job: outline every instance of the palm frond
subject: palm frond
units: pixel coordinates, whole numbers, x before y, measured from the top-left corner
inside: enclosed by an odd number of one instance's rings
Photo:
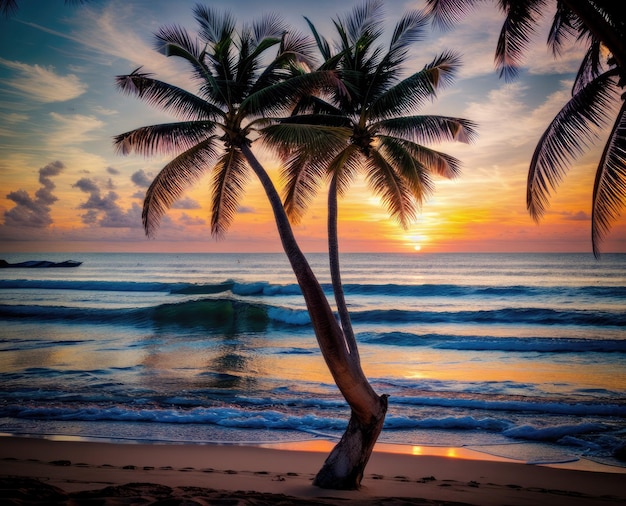
[[[373,101],[369,108],[369,113],[372,118],[391,118],[400,114],[406,114],[407,111],[419,109],[426,101],[434,98],[438,89],[451,83],[460,65],[460,58],[452,52],[447,52],[438,56],[421,70],[397,83]]]
[[[402,54],[410,45],[424,39],[425,31],[428,21],[428,15],[423,11],[414,10],[405,13],[395,27],[391,40],[388,53],[390,59],[396,59],[398,54]]]
[[[368,183],[374,194],[380,197],[383,205],[387,210],[392,218],[396,219],[401,225],[406,228],[410,222],[415,219],[418,209],[414,198],[412,190],[406,183],[403,177],[398,174],[393,166],[380,151],[373,149],[370,155],[365,162],[365,175]]]
[[[554,15],[548,38],[548,45],[552,50],[553,54],[557,56],[561,54],[565,41],[569,39],[574,38],[579,35],[581,27],[580,21],[572,11],[561,2],[557,2],[556,7],[556,11]]]
[[[116,83],[119,89],[126,94],[136,96],[149,104],[175,114],[182,119],[193,119],[204,120],[217,119],[223,116],[223,112],[217,107],[194,94],[180,88],[152,78],[151,74],[138,72],[141,69],[137,69],[130,74],[117,76]]]
[[[212,190],[212,201],[211,232],[214,237],[219,238],[223,237],[233,220],[238,210],[240,202],[243,196],[250,169],[242,153],[238,149],[230,148],[220,158],[213,171]]]
[[[383,13],[384,4],[382,0],[367,0],[360,5],[356,5],[348,15],[338,21],[341,25],[347,41],[350,46],[356,45],[358,41],[367,35],[377,38],[382,34],[382,25],[381,21]]]
[[[482,0],[426,0],[427,12],[433,17],[434,23],[443,29],[449,29],[461,20],[462,20],[468,10],[481,1]]]
[[[427,167],[414,157],[412,151],[407,149],[402,142],[390,137],[385,137],[380,139],[380,145],[379,149],[395,168],[396,172],[401,176],[406,184],[409,188],[416,203],[417,209],[421,208],[425,199],[433,193],[434,189],[434,185],[431,180],[429,168]],[[399,220],[404,226],[408,225],[411,217],[407,216]]]
[[[386,144],[394,143],[400,146],[431,173],[448,179],[452,179],[458,177],[461,171],[461,162],[456,158],[447,154],[407,140],[395,137],[381,136],[377,137]]]
[[[617,118],[614,124],[599,163],[594,184],[592,210],[592,245],[594,254],[597,258],[600,253],[600,244],[610,229],[613,223],[620,215],[626,204],[626,103],[623,102]]]
[[[307,73],[317,65],[313,56],[314,44],[310,37],[294,32],[285,33],[281,39],[274,42],[280,44],[278,53],[270,63],[266,65],[263,71],[256,79],[250,89],[249,93],[252,94],[261,89],[268,86],[282,81],[288,78]],[[254,55],[258,58],[260,55]]]
[[[302,97],[327,89],[337,90],[341,93],[345,93],[342,89],[343,84],[338,78],[334,71],[317,71],[311,73],[298,75],[291,78],[255,91],[245,98],[240,105],[241,111],[251,115],[277,115],[287,110]]]
[[[147,190],[143,206],[142,219],[146,236],[153,237],[163,216],[171,206],[175,202],[205,173],[212,168],[217,155],[215,138],[209,138],[193,147],[172,160],[160,171]]]
[[[133,152],[147,157],[158,154],[180,153],[207,139],[215,129],[215,123],[211,122],[182,122],[141,127],[114,137],[114,144],[120,154],[127,155]]]
[[[438,143],[446,141],[454,141],[466,143],[472,143],[476,136],[476,124],[468,120],[443,116],[429,115],[417,116],[400,117],[383,120],[372,125],[372,128],[380,132],[399,137],[419,143],[424,144],[429,144]]]
[[[332,54],[329,43],[324,37],[320,35],[316,28],[310,20],[306,17],[304,17],[314,37],[319,51],[322,57],[325,62],[332,58]]]
[[[497,45],[495,58],[496,66],[500,72],[500,77],[510,80],[517,76],[519,66],[537,25],[537,19],[540,15],[546,0],[527,0],[518,2],[513,1],[501,2],[505,5],[506,17],[501,30]]]
[[[602,73],[601,48],[601,43],[594,39],[587,50],[579,68],[572,90],[572,94],[575,94],[596,78]]]
[[[193,10],[194,17],[200,26],[200,36],[208,43],[214,45],[222,41],[231,37],[235,30],[235,20],[230,11],[224,11],[222,12],[207,5],[197,4]]]
[[[256,45],[260,44],[264,39],[271,38],[275,38],[280,39],[288,29],[287,25],[279,14],[275,13],[267,13],[253,23],[253,34]]]
[[[317,117],[305,116],[306,117],[287,118],[279,123],[265,127],[261,132],[263,143],[275,151],[283,159],[290,156],[291,151],[295,149],[306,150],[316,157],[325,157],[328,151],[337,151],[346,144],[352,132],[349,128],[329,125],[324,115],[321,120],[315,119]]]
[[[283,162],[283,167],[281,171],[281,178],[283,182],[284,207],[292,222],[297,223],[304,213],[309,203],[318,190],[320,181],[324,179],[326,167],[333,156],[345,146],[350,135],[351,131],[346,128],[331,127],[326,124],[313,124],[303,118],[288,118],[283,122],[264,128],[261,133],[264,144],[276,152]]]
[[[539,221],[547,208],[551,190],[555,190],[574,158],[584,152],[595,138],[596,129],[605,125],[613,109],[618,93],[612,72],[603,74],[583,88],[568,101],[555,117],[541,137],[535,149],[530,165],[527,183],[527,208],[535,221]]]
[[[354,180],[359,172],[362,168],[364,162],[364,158],[359,147],[354,144],[349,144],[335,156],[335,158],[328,164],[327,171],[329,175],[332,174],[336,179],[336,189],[339,196],[342,196],[346,194],[352,181]]]
[[[317,193],[326,174],[326,168],[323,160],[314,156],[305,148],[293,150],[290,157],[285,160],[281,173],[281,178],[283,182],[283,196],[284,208],[291,222],[295,224],[299,223],[308,206]]]

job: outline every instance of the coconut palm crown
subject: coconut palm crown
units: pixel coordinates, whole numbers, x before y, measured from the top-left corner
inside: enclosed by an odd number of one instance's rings
[[[241,148],[249,147],[262,128],[304,90],[311,91],[311,83],[318,85],[323,78],[304,73],[289,82],[286,78],[292,75],[291,67],[305,66],[310,57],[311,44],[306,38],[288,33],[285,24],[276,16],[269,14],[237,34],[234,18],[228,13],[222,13],[198,4],[193,11],[200,28],[199,38],[194,38],[183,28],[175,26],[163,27],[156,35],[156,48],[169,56],[179,57],[190,63],[192,76],[198,85],[197,94],[159,80],[138,68],[130,74],[117,77],[118,88],[176,116],[181,120],[172,123],[141,127],[115,137],[115,144],[122,154],[137,153],[149,156],[156,154],[172,154],[173,158],[156,177],[147,192],[143,208],[143,222],[147,235],[154,235],[161,218],[171,205],[204,174],[212,173],[212,199],[211,232],[216,237],[223,236],[234,218],[249,175],[249,164]],[[272,47],[277,47],[277,55],[266,68],[262,66],[264,54]]]
[[[343,328],[353,353],[357,352],[340,281],[338,250],[337,195],[343,197],[358,174],[363,174],[372,191],[378,196],[393,218],[406,227],[414,220],[424,200],[433,191],[433,176],[452,178],[459,174],[460,161],[426,145],[446,141],[468,142],[475,136],[474,123],[461,118],[418,114],[425,103],[434,99],[438,90],[451,83],[460,61],[453,53],[443,53],[416,72],[406,75],[410,46],[422,39],[429,20],[425,12],[409,11],[396,23],[388,48],[381,43],[384,19],[383,1],[370,0],[353,9],[348,16],[333,21],[338,37],[333,46],[319,34],[314,25],[307,19],[324,61],[321,69],[336,68],[342,83],[342,92],[306,98],[295,109],[292,117],[267,129],[265,141],[277,149],[284,159],[285,206],[293,221],[299,220],[324,179],[330,179],[328,226],[329,230],[329,249],[334,292]]]
[[[611,0],[496,0],[497,5],[506,15],[497,45],[495,60],[501,76],[510,79],[515,77],[540,18],[550,10],[553,18],[547,42],[556,57],[562,52],[567,41],[575,40],[583,43],[586,50],[572,88],[572,96],[552,121],[539,140],[530,163],[527,184],[527,205],[530,215],[538,222],[546,213],[551,195],[565,175],[575,158],[588,150],[597,139],[598,128],[612,125],[597,167],[592,195],[591,235],[593,252],[597,258],[600,254],[600,245],[626,204],[626,103],[622,94],[626,79],[626,18],[622,2]],[[461,20],[464,11],[485,0],[427,0],[428,6],[438,24],[446,27]]]

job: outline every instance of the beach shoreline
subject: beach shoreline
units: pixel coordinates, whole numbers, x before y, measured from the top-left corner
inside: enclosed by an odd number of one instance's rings
[[[137,444],[69,440],[65,438],[35,438],[3,436],[0,445],[0,470],[2,494],[12,504],[44,504],[42,494],[61,503],[97,497],[104,504],[149,504],[164,500],[193,500],[198,504],[211,504],[221,498],[239,498],[238,504],[271,504],[279,493],[287,504],[339,504],[350,500],[352,504],[378,504],[385,497],[383,504],[430,504],[531,505],[543,504],[560,505],[619,504],[626,502],[626,489],[622,486],[626,469],[607,466],[573,469],[573,464],[544,466],[524,464],[492,456],[483,457],[472,450],[422,447],[421,454],[412,454],[400,445],[378,445],[366,469],[362,489],[358,491],[334,491],[316,488],[310,483],[327,455],[332,442],[320,441],[254,445],[230,444]]]

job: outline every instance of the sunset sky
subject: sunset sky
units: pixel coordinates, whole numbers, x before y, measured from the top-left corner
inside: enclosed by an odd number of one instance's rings
[[[115,87],[115,75],[130,73],[139,66],[161,79],[193,90],[180,63],[153,50],[153,34],[160,26],[175,23],[195,31],[192,10],[197,0],[94,0],[84,5],[67,5],[61,0],[20,0],[20,10],[9,19],[0,19],[0,248],[0,252],[99,251],[256,252],[281,251],[270,210],[258,183],[251,178],[242,206],[229,233],[219,242],[209,237],[208,178],[202,180],[168,214],[155,240],[145,239],[140,220],[142,200],[148,184],[168,160],[164,158],[123,157],[114,151],[112,137],[139,126],[169,121],[173,119],[132,97],[123,96]],[[425,204],[418,220],[406,231],[393,221],[363,183],[354,185],[350,194],[340,202],[341,251],[437,252],[570,251],[590,252],[590,215],[593,181],[604,138],[576,163],[552,199],[548,214],[538,226],[524,208],[527,167],[538,138],[567,99],[582,53],[579,46],[555,61],[545,44],[547,29],[537,34],[519,79],[508,84],[494,72],[493,57],[502,16],[489,2],[465,18],[458,27],[445,33],[434,28],[425,41],[414,45],[409,72],[417,71],[446,49],[460,53],[464,64],[455,83],[422,112],[469,118],[478,124],[479,139],[471,145],[455,144],[432,146],[462,159],[464,172],[456,181],[437,180],[435,193]],[[303,15],[312,20],[323,34],[332,39],[331,19],[348,12],[358,1],[222,0],[210,2],[212,6],[230,9],[241,24],[270,11],[280,13],[297,31],[308,31]],[[305,252],[325,251],[325,197],[323,192],[295,231]],[[626,220],[622,217],[603,244],[602,251],[626,252]],[[388,34],[402,11],[424,5],[422,1],[386,0]],[[253,146],[273,178],[279,183],[277,162],[257,145]]]

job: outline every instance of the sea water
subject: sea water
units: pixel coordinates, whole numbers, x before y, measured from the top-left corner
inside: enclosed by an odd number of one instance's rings
[[[319,350],[299,288],[284,254],[73,254],[5,255],[9,262],[37,259],[82,261],[80,268],[0,269],[0,433],[37,436],[74,437],[154,442],[276,442],[340,438],[350,411],[334,384]],[[622,467],[613,452],[626,444],[626,254],[606,254],[598,261],[588,254],[349,254],[341,256],[343,280],[364,371],[377,392],[389,394],[389,409],[380,442],[413,446],[461,446],[530,463],[564,462],[584,458]],[[326,255],[309,254],[309,260],[332,303]]]

